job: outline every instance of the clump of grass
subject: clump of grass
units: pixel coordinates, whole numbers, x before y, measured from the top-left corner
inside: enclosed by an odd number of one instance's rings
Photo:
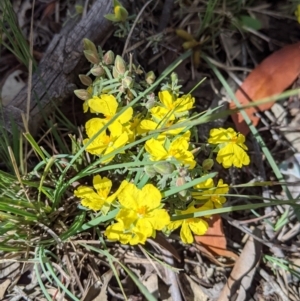
[[[27,132],[24,136],[33,149],[38,162],[30,173],[20,172],[21,160],[15,160],[13,153],[22,154],[19,139],[19,133],[14,133],[15,153],[8,148],[4,158],[10,162],[10,174],[0,170],[0,198],[1,236],[0,250],[7,252],[19,252],[26,250],[26,257],[33,259],[37,280],[47,300],[52,299],[45,285],[44,276],[72,300],[78,300],[83,294],[78,281],[76,289],[71,290],[65,282],[73,272],[68,265],[64,272],[61,257],[56,255],[56,249],[68,257],[69,247],[75,248],[73,243],[78,237],[85,236],[86,242],[78,244],[87,252],[93,252],[104,258],[111,268],[125,298],[126,294],[122,286],[117,266],[125,270],[148,300],[155,300],[128,267],[122,261],[111,254],[108,246],[114,241],[131,244],[144,243],[148,237],[154,237],[160,229],[167,235],[178,226],[185,227],[181,238],[185,244],[191,241],[185,237],[190,221],[201,226],[196,235],[204,234],[207,229],[207,215],[230,212],[237,210],[249,210],[279,204],[290,204],[297,207],[295,200],[263,202],[260,196],[239,196],[259,202],[228,207],[222,207],[226,197],[230,196],[228,185],[215,180],[218,176],[213,167],[216,156],[219,163],[228,169],[228,162],[219,156],[219,152],[230,144],[227,140],[217,144],[212,134],[210,143],[197,143],[194,127],[214,120],[231,112],[214,113],[214,111],[190,113],[178,109],[184,106],[188,97],[183,97],[177,76],[172,72],[182,61],[191,55],[191,51],[187,51],[156,79],[153,72],[143,73],[139,67],[114,55],[111,51],[104,52],[89,41],[85,40],[85,55],[91,64],[91,70],[87,73],[79,76],[86,89],[77,90],[76,95],[84,101],[84,110],[91,110],[97,122],[94,129],[88,121],[85,127],[84,140],[70,134],[70,145],[62,147],[66,143],[61,139],[59,154],[51,155]],[[158,206],[152,209],[169,217],[163,227],[146,224],[152,228],[147,235],[140,238],[139,223],[142,218],[146,219],[145,208],[128,208],[123,200],[129,198],[135,199],[127,192],[117,190],[124,180],[140,199],[139,193],[148,185],[156,186],[156,190],[148,190],[154,195],[158,190],[161,196]],[[189,157],[171,155],[158,159],[155,150],[162,147],[167,151],[175,140],[180,138],[190,131],[190,137],[186,140],[181,140],[180,147],[175,151],[182,152],[182,145],[188,144],[188,148],[184,150]],[[252,129],[262,146],[265,153],[279,180],[282,180],[276,164],[256,131]],[[131,107],[135,114],[130,117],[138,117],[137,127],[131,118],[125,122],[120,122]],[[167,102],[162,101],[163,95],[172,96],[173,104],[179,99],[182,99],[166,112]],[[244,139],[241,135],[224,129],[223,134],[231,139]],[[210,148],[209,157],[204,160],[197,159],[204,148]],[[114,110],[110,106],[115,104],[115,99],[119,109],[110,116],[105,109]],[[127,141],[123,143],[116,143],[123,133],[127,133]],[[239,186],[249,187],[271,183],[246,183]],[[155,128],[139,127],[143,120],[147,121],[146,125],[155,124]],[[211,66],[226,88],[226,83],[216,68]],[[99,247],[93,247],[89,242],[91,237],[99,242]],[[130,209],[138,209],[138,217],[132,218]],[[165,111],[160,120],[155,114],[154,108],[159,112]],[[2,141],[3,151],[8,145],[8,137]],[[112,140],[112,134],[121,128],[120,134]],[[103,147],[103,140],[99,141],[103,137],[111,142]],[[154,91],[160,86],[161,98]],[[164,143],[160,143],[160,135],[164,135]],[[151,199],[151,193],[142,195]],[[210,6],[217,3],[210,0]],[[213,19],[207,16],[208,23]],[[71,144],[72,152],[67,151]],[[244,146],[242,141],[237,147]]]

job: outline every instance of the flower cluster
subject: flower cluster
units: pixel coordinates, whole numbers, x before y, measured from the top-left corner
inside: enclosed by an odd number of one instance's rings
[[[87,89],[76,90],[75,94],[84,101],[82,110],[95,115],[85,123],[85,137],[81,145],[90,156],[91,165],[98,170],[93,177],[93,186],[79,185],[73,194],[81,200],[82,209],[89,210],[106,216],[112,209],[116,213],[107,226],[104,233],[108,240],[119,241],[123,244],[144,244],[148,238],[155,237],[157,231],[162,231],[167,235],[181,226],[180,236],[183,243],[193,243],[193,235],[204,235],[209,227],[209,215],[202,216],[204,211],[222,207],[225,202],[229,187],[222,179],[215,180],[211,172],[214,164],[213,153],[217,153],[216,161],[225,168],[234,167],[240,168],[250,163],[244,136],[229,128],[212,129],[207,142],[211,149],[210,158],[200,159],[201,147],[196,147],[195,133],[189,121],[193,118],[194,96],[180,92],[177,76],[172,73],[171,80],[164,84],[158,93],[142,94],[156,80],[153,72],[144,73],[140,68],[132,64],[127,65],[123,59],[109,51],[104,54],[101,49],[97,50],[91,41],[85,39],[85,56],[92,65],[88,74],[78,76]]]

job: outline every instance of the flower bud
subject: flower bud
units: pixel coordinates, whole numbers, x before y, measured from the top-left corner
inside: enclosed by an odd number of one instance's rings
[[[156,103],[155,98],[155,97],[151,98],[148,98],[148,100],[145,104],[145,106],[147,109],[148,110],[149,110],[154,107]]]
[[[191,34],[186,31],[182,29],[176,29],[175,31],[177,35],[178,36],[187,41],[195,40],[194,39],[194,38]]]
[[[156,77],[153,71],[149,71],[146,75],[145,77],[146,81],[149,85],[153,84],[156,78]]]
[[[152,165],[146,165],[144,168],[144,170],[147,176],[149,176],[151,178],[155,176],[156,175],[156,171],[154,169]]]
[[[130,88],[132,84],[133,80],[131,77],[127,76],[126,77],[122,79],[122,85],[124,89]]]
[[[82,89],[76,89],[78,90],[74,90],[74,93],[79,99],[84,100],[84,101],[89,99],[90,97],[91,99],[91,96],[86,90]]]
[[[193,48],[199,44],[196,40],[191,40],[193,41],[188,41],[183,43],[182,46],[185,50],[187,50]]]
[[[117,21],[121,22],[125,22],[127,20],[128,14],[127,10],[122,6],[120,5],[118,5],[114,7],[114,13]]]
[[[126,65],[124,61],[121,56],[117,55],[115,61],[114,65],[117,73],[120,75],[123,75],[125,73],[126,69]]]
[[[179,199],[184,202],[186,202],[191,201],[192,197],[190,192],[187,190],[183,190],[179,192],[178,195]]]
[[[119,76],[118,72],[117,71],[115,66],[114,65],[112,72],[113,78],[117,79]]]
[[[92,83],[92,79],[88,76],[83,74],[79,74],[79,78],[82,84],[86,86],[90,86]]]
[[[174,72],[172,72],[171,75],[171,79],[172,83],[175,82],[179,81],[178,80],[178,75]]]
[[[110,65],[113,64],[115,58],[114,53],[110,50],[106,52],[103,57],[103,61],[106,65]]]
[[[96,65],[100,62],[99,61],[98,53],[90,50],[84,50],[84,54],[87,60],[92,63]]]
[[[94,76],[100,76],[104,74],[105,72],[103,68],[101,66],[97,65],[93,67],[90,71]]]
[[[158,173],[162,175],[168,175],[172,174],[175,169],[173,164],[172,164],[168,162],[162,162],[158,163],[155,163],[153,166],[154,170]]]
[[[92,53],[97,53],[97,49],[94,43],[88,39],[86,38],[83,39],[84,46],[84,50],[88,50],[94,52]]]
[[[205,159],[202,164],[202,167],[204,171],[208,171],[211,170],[212,166],[213,168],[214,162],[212,159]]]

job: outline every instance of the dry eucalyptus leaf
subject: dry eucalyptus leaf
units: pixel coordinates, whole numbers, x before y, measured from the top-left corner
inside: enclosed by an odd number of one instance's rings
[[[236,262],[234,267],[219,297],[218,301],[228,301],[235,300],[242,301],[247,300],[247,290],[251,288],[251,285],[257,268],[258,268],[262,254],[262,247],[261,243],[254,239],[250,236],[240,256]],[[261,230],[255,229],[253,234],[257,236],[261,236]]]
[[[202,291],[201,287],[186,274],[182,274],[180,278],[181,283],[181,287],[182,293],[185,297],[185,300],[188,301],[207,301],[209,297],[204,291]]]
[[[4,297],[7,290],[7,289],[11,283],[11,280],[10,279],[6,279],[5,281],[0,284],[0,299],[1,301]]]
[[[287,88],[292,84],[299,75],[300,71],[300,42],[286,46],[270,55],[262,62],[250,73],[241,86],[236,92],[235,95],[241,105],[246,105],[253,101],[253,102],[282,93]],[[259,118],[255,113],[259,111],[264,111],[270,109],[274,102],[267,102],[269,103],[262,104],[256,107],[251,107],[245,110],[245,111],[255,127],[259,123]],[[239,112],[232,115],[232,118],[235,124],[237,130],[245,135],[249,133],[249,128],[245,122],[241,113]],[[234,102],[230,102],[230,108],[233,109],[236,107]]]
[[[154,273],[150,275],[151,276],[147,278],[147,280],[142,281],[142,282],[151,294],[152,294],[157,300],[159,296],[158,295],[159,292],[158,287],[158,276]]]
[[[9,105],[10,101],[16,96],[25,85],[24,81],[22,80],[20,76],[23,72],[20,70],[16,70],[10,74],[6,79],[2,88],[1,96],[2,98],[2,104],[5,106]]]

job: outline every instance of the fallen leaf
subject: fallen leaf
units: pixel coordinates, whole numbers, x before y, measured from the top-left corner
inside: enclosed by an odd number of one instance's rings
[[[45,8],[42,15],[41,20],[45,19],[45,18],[49,17],[55,12],[55,8],[57,4],[57,1],[53,1],[53,2],[48,3]]]
[[[152,273],[147,279],[142,281],[142,282],[144,285],[153,296],[158,299],[159,295],[158,297],[159,290],[158,292],[158,278],[157,274]]]
[[[25,85],[25,83],[22,79],[20,75],[23,73],[21,70],[16,70],[10,74],[6,79],[2,88],[2,92],[1,94],[2,100],[2,104],[5,106],[9,105],[10,101],[14,98]]]
[[[245,106],[251,102],[276,95],[281,93],[292,84],[300,73],[300,41],[298,43],[286,46],[270,55],[262,62],[250,73],[241,86],[236,92],[235,95],[241,105]],[[259,111],[264,111],[269,109],[273,105],[273,101],[259,106],[245,109],[245,111],[251,120],[253,125],[256,126],[259,121],[259,117],[254,115]],[[249,128],[245,122],[241,113],[239,112],[232,115],[232,118],[238,131],[245,135],[249,133]],[[230,108],[232,109],[236,108],[235,103],[231,101]]]
[[[0,285],[0,300],[3,300],[4,297],[7,290],[7,289],[11,283],[11,280],[9,279],[7,279],[3,281]]]
[[[162,247],[171,253],[174,258],[179,262],[181,262],[181,258],[177,251],[173,246],[173,245],[168,242],[165,237],[158,233],[154,239],[152,239]]]
[[[213,215],[210,221],[209,222],[209,226],[208,230],[205,235],[199,236],[195,236],[195,241],[211,253],[212,255],[217,256],[223,256],[228,258],[237,259],[238,257],[236,254],[231,251],[227,250],[227,242],[224,234],[222,220],[220,216],[218,215]],[[198,247],[200,246],[195,245]]]
[[[198,284],[193,280],[186,274],[182,274],[180,277],[180,285],[182,293],[184,296],[186,301],[207,301],[208,299],[208,297]]]
[[[256,240],[251,236],[248,240],[244,247],[242,252],[235,265],[217,301],[229,301],[231,300],[242,301],[247,299],[247,292],[252,286],[252,282],[255,275],[256,271],[259,266],[260,261],[262,254],[262,244]],[[257,236],[261,237],[261,232],[259,229],[255,229],[253,234]]]

